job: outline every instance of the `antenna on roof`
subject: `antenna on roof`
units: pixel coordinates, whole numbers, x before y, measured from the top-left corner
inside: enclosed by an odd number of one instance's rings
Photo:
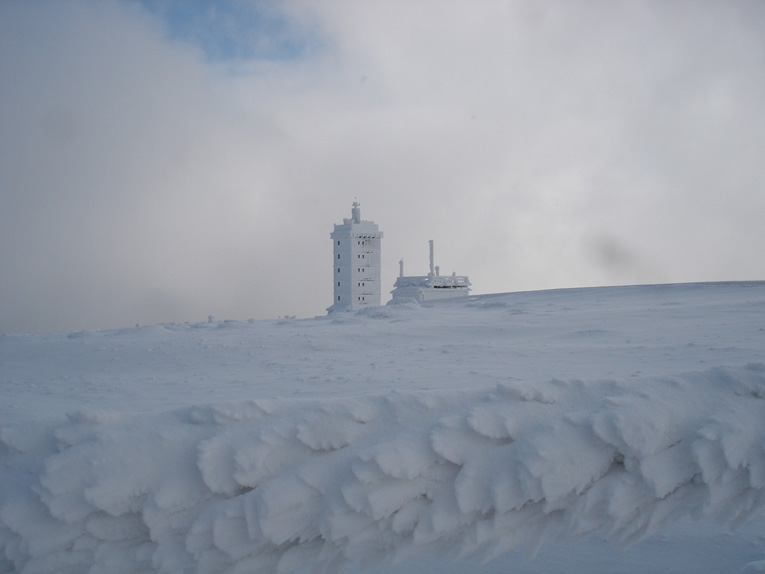
[[[429,272],[431,277],[435,275],[434,268],[434,242],[431,238],[431,240],[429,240],[430,262],[430,272]]]

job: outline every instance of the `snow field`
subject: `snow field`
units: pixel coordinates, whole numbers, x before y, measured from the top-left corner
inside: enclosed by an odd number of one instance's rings
[[[489,391],[390,394],[329,401],[267,400],[184,408],[160,414],[79,413],[45,429],[5,428],[2,434],[2,497],[0,504],[0,535],[6,567],[19,572],[198,572],[203,573],[335,571],[343,564],[394,560],[433,550],[459,557],[492,558],[520,546],[532,554],[543,542],[598,533],[616,543],[631,543],[651,535],[669,522],[688,515],[710,515],[727,523],[743,523],[762,510],[765,492],[765,364],[755,363],[739,368],[720,368],[640,381],[550,381],[541,384],[507,383]]]
[[[542,572],[634,574],[647,572],[713,574],[765,570],[764,446],[765,282],[582,289],[480,296],[428,306],[400,305],[306,320],[171,324],[104,331],[0,336],[0,572],[141,572],[358,572],[366,564],[372,574]],[[476,561],[501,556],[484,567]]]

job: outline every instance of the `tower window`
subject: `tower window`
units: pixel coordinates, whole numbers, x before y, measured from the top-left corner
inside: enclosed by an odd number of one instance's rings
[[[341,297],[339,294],[337,298],[338,300],[339,302],[341,298]]]
[[[338,247],[340,244],[340,240],[338,240],[337,243]]]
[[[338,252],[337,257],[339,259],[340,259],[340,255]]]
[[[337,268],[337,272],[340,273],[341,272],[340,268]]]

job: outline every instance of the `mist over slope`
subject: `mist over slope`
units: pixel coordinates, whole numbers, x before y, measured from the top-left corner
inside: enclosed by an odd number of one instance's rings
[[[110,331],[0,337],[3,390],[0,435],[0,540],[5,570],[26,572],[280,572],[356,570],[361,563],[408,558],[425,552],[491,559],[518,547],[531,554],[544,543],[595,535],[616,544],[640,541],[682,518],[710,516],[729,526],[762,520],[765,490],[765,282],[586,289],[482,296],[424,307],[390,306],[317,319],[165,325]],[[748,538],[749,551],[727,556],[726,571],[762,567],[765,538]],[[580,572],[570,560],[555,565]]]

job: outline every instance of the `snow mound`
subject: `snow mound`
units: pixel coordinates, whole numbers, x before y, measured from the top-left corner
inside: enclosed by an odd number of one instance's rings
[[[710,515],[733,526],[750,520],[765,507],[765,365],[754,363],[738,368],[718,368],[671,377],[621,381],[582,381],[514,382],[483,391],[391,394],[332,401],[267,400],[183,408],[169,413],[126,416],[111,412],[75,413],[65,423],[5,426],[0,435],[0,570],[30,573],[262,572],[337,571],[345,564],[396,560],[427,550],[489,559],[521,546],[532,554],[542,543],[596,533],[622,545],[637,542],[680,517]]]

